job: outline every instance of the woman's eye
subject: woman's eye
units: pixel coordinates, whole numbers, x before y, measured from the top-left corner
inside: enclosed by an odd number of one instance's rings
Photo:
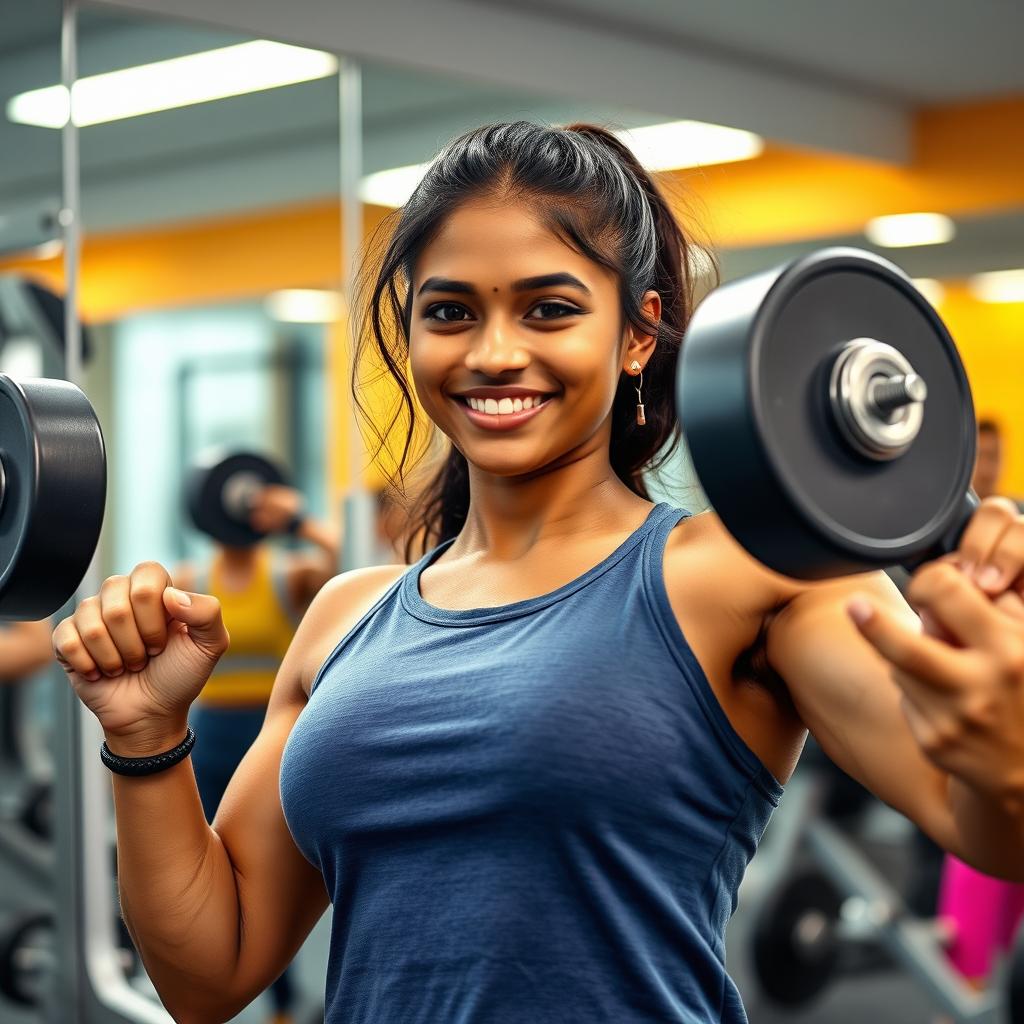
[[[571,316],[582,312],[576,307],[563,302],[545,301],[537,304],[530,312],[534,312],[545,311],[537,318],[546,320],[562,318],[566,316]]]
[[[432,319],[443,323],[460,322],[463,320],[462,314],[468,314],[468,310],[465,307],[455,303],[438,303],[431,306],[426,310],[424,315],[426,319]]]

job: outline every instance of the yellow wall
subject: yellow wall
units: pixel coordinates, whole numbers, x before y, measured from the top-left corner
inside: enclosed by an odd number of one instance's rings
[[[769,146],[758,159],[666,174],[661,178],[684,199],[691,197],[692,215],[717,247],[746,246],[858,233],[869,219],[879,215],[923,211],[975,216],[1024,206],[1024,97],[922,110],[914,121],[914,155],[907,165],[896,165],[807,150]]]
[[[999,491],[1024,499],[1024,303],[982,303],[973,298],[962,285],[948,285],[945,298],[938,311],[949,328],[960,352],[969,378],[978,417],[990,416],[1000,421],[1004,434],[1005,467]]]

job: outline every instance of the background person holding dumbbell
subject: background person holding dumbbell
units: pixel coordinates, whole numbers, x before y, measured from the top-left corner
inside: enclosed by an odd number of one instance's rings
[[[724,964],[724,933],[743,873],[811,729],[831,759],[953,851],[992,873],[1024,877],[1024,833],[1010,797],[1017,781],[1007,765],[1024,763],[1024,623],[1006,613],[1007,585],[1024,566],[1023,526],[991,501],[972,517],[960,553],[1004,567],[996,587],[942,561],[918,571],[910,597],[958,637],[959,647],[919,633],[918,620],[882,574],[810,584],[768,571],[737,546],[718,517],[649,502],[643,475],[679,431],[673,388],[680,341],[692,309],[689,243],[651,177],[615,136],[595,126],[550,127],[521,123],[484,126],[448,144],[397,217],[370,293],[372,336],[412,412],[407,361],[420,405],[453,444],[418,508],[428,550],[414,566],[379,566],[339,575],[315,597],[281,666],[262,730],[229,785],[214,829],[204,820],[188,755],[197,742],[187,715],[229,642],[215,597],[181,592],[154,563],[110,580],[55,631],[54,643],[76,692],[102,723],[114,785],[123,912],[157,991],[179,1021],[227,1020],[281,972],[330,901],[335,907],[325,1020],[676,1020],[740,1024],[746,1016]],[[985,724],[959,742],[936,720],[969,713],[948,695],[984,697]]]
[[[215,596],[220,603],[231,642],[190,711],[191,725],[206,741],[191,759],[206,818],[212,822],[229,780],[259,732],[276,675],[302,615],[317,592],[336,571],[339,543],[335,528],[304,513],[302,493],[284,482],[285,476],[272,462],[253,453],[237,453],[212,465],[199,464],[188,481],[188,502],[196,527],[207,532],[215,542],[212,558],[205,566],[182,564],[173,572],[176,587]],[[275,1009],[274,1024],[289,1022],[297,1000],[287,968],[270,986]],[[313,553],[291,553],[273,549],[271,538],[291,535],[316,547]],[[243,521],[217,498],[239,489],[246,490]]]

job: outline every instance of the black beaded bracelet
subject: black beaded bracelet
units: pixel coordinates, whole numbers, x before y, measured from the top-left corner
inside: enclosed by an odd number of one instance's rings
[[[127,758],[112,754],[105,741],[101,748],[101,759],[105,766],[114,773],[126,776],[144,776],[153,774],[169,768],[185,759],[193,748],[196,737],[192,728],[188,727],[185,739],[176,747],[163,753],[149,757],[137,758]]]

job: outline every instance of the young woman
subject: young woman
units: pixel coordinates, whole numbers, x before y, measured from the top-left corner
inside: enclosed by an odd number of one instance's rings
[[[959,570],[950,559],[919,571],[911,595],[957,642],[920,634],[918,621],[883,574],[811,585],[775,576],[744,554],[714,516],[649,502],[642,477],[678,432],[673,400],[676,357],[691,305],[687,241],[651,179],[613,135],[592,126],[557,128],[521,123],[484,126],[448,144],[400,214],[371,288],[371,336],[413,411],[405,366],[421,406],[452,447],[422,506],[427,551],[414,565],[374,567],[337,576],[314,600],[281,667],[262,731],[229,785],[214,829],[205,824],[185,746],[153,763],[186,737],[187,710],[228,643],[215,598],[173,590],[165,569],[150,562],[108,582],[55,631],[55,646],[77,693],[103,724],[114,781],[123,912],[156,987],[177,1021],[193,1024],[231,1018],[282,970],[328,904],[335,906],[327,990],[327,1024],[361,1021],[743,1021],[745,1011],[724,967],[724,933],[744,870],[811,729],[835,762],[964,859],[998,875],[1022,874],[1024,826],[1014,795],[1024,791],[1024,605],[1011,586],[1024,568],[1024,529],[999,502],[985,504],[965,534]],[[1003,574],[985,593],[966,562],[992,555]]]

